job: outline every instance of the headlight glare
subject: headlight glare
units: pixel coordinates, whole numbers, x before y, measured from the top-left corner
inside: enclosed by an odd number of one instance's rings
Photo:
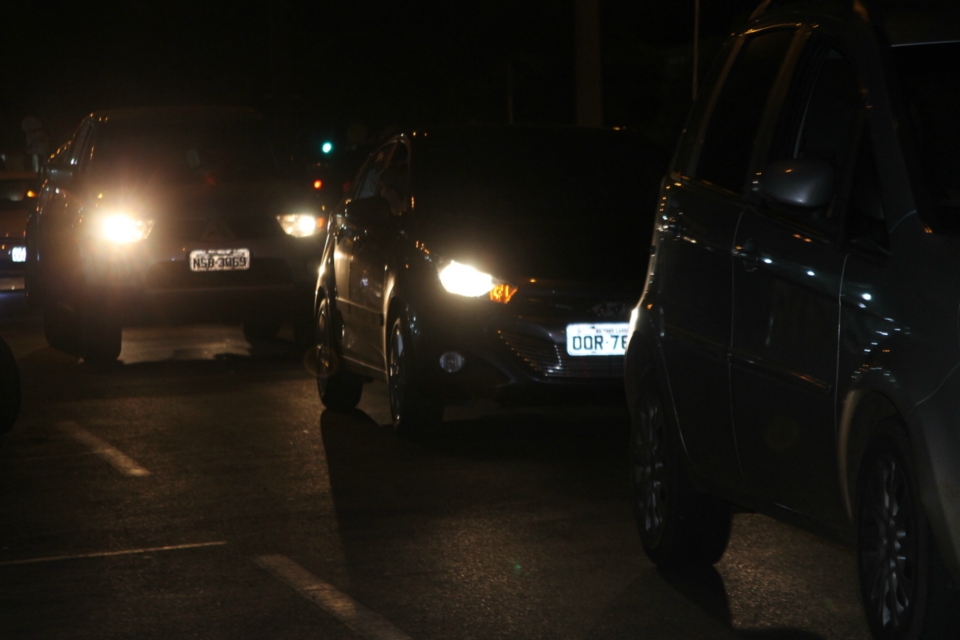
[[[441,283],[448,292],[469,297],[479,297],[491,291],[495,285],[493,278],[490,274],[481,272],[473,267],[453,261],[449,261],[439,269],[439,276]]]
[[[450,261],[440,264],[438,271],[440,282],[447,291],[454,294],[469,297],[479,297],[488,295],[490,300],[506,304],[518,289],[494,277],[490,274],[482,272],[471,266],[454,261]]]
[[[319,231],[323,225],[323,219],[312,213],[296,213],[294,214],[277,215],[277,219],[285,233],[294,237],[301,238],[313,235]]]
[[[100,222],[100,234],[103,239],[115,244],[128,244],[140,241],[147,237],[153,225],[153,221],[140,219],[124,214],[114,214],[103,217]]]

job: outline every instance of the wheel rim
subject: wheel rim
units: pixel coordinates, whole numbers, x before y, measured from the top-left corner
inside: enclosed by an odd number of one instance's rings
[[[893,457],[884,457],[875,461],[866,482],[860,516],[859,555],[861,578],[867,610],[881,628],[892,631],[903,627],[912,610],[918,563],[914,505],[907,477],[901,464]]]
[[[642,401],[638,418],[638,427],[634,430],[632,446],[634,493],[644,532],[657,537],[663,529],[666,496],[665,491],[665,464],[663,447],[664,427],[663,414],[659,403],[655,398],[648,396]]]
[[[326,387],[326,380],[335,373],[337,366],[337,357],[332,342],[332,329],[328,305],[324,301],[319,308],[316,333],[316,372],[319,386]]]
[[[405,352],[403,336],[399,321],[394,325],[391,335],[388,364],[389,395],[392,417],[395,424],[401,419],[403,398],[406,388],[406,369],[404,361]]]

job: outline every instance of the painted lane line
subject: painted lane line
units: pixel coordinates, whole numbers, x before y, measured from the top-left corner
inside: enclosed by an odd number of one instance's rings
[[[210,542],[187,544],[117,551],[47,557],[1,562],[0,567],[7,566],[31,564],[90,558],[97,558],[127,555],[141,554],[207,547],[227,545],[227,541]]]
[[[60,429],[76,440],[89,447],[91,451],[106,461],[122,473],[128,476],[137,477],[150,476],[150,472],[141,466],[131,458],[105,441],[84,429],[74,422],[63,422],[56,424]]]
[[[331,585],[317,578],[287,557],[279,555],[268,555],[255,558],[255,562],[291,586],[303,596],[337,618],[353,631],[370,640],[411,640],[409,636],[401,631],[380,615],[366,608]]]

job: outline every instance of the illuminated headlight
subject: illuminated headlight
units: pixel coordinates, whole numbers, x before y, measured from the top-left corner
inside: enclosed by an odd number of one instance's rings
[[[318,232],[323,227],[323,219],[311,213],[297,213],[295,214],[278,215],[277,219],[284,231],[289,235],[299,238],[311,236]]]
[[[442,263],[438,270],[440,282],[447,291],[454,294],[469,297],[489,296],[492,301],[507,303],[518,289],[486,273],[480,271],[470,266],[454,261]]]
[[[154,224],[152,220],[144,220],[121,214],[107,216],[101,219],[99,231],[101,238],[116,244],[128,244],[140,241],[147,237]]]

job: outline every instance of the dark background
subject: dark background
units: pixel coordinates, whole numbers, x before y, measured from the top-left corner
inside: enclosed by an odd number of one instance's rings
[[[0,9],[3,37],[0,53],[0,149],[21,154],[25,138],[19,124],[28,114],[40,118],[49,133],[52,148],[65,141],[84,115],[98,109],[140,105],[197,104],[249,105],[269,115],[288,141],[305,157],[315,154],[322,140],[368,142],[401,127],[461,123],[505,123],[507,119],[507,66],[512,65],[515,123],[575,123],[574,0],[457,2],[416,1],[407,3],[354,0],[347,2],[262,1],[253,3],[168,1],[160,3],[83,2],[66,5],[6,0]],[[694,0],[600,0],[604,124],[643,128],[669,148],[689,104]],[[704,1],[701,16],[702,65],[707,65],[720,39],[755,8],[759,0]]]

